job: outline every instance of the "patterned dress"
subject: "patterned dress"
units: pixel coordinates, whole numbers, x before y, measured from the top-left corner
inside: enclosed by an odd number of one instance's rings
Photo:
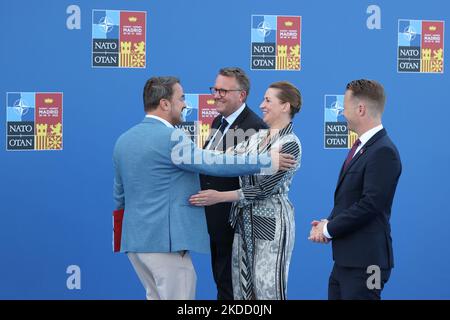
[[[276,135],[270,138],[268,130],[263,130],[252,136],[249,140],[238,145],[234,150],[236,154],[264,153],[272,147],[281,147],[282,152],[293,154],[297,161],[296,167],[288,171],[280,171],[273,175],[253,175],[240,177],[240,200],[233,203],[230,215],[230,223],[235,229],[233,246],[232,269],[233,292],[235,300],[250,299],[265,300],[286,299],[288,273],[295,236],[295,228],[294,209],[288,198],[288,192],[294,173],[300,167],[301,153],[301,145],[299,140],[292,130],[292,122]]]

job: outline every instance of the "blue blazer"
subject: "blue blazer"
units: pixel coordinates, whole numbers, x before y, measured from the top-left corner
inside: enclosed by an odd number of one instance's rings
[[[119,137],[114,148],[113,159],[115,169],[114,194],[117,209],[125,208],[122,230],[121,252],[171,252],[186,250],[208,253],[210,244],[206,224],[204,208],[189,205],[188,198],[200,190],[199,173],[218,176],[236,176],[252,174],[271,165],[270,157],[266,155],[260,157],[234,157],[227,155],[217,154],[197,148],[181,130],[168,127],[159,120],[146,117],[141,123],[133,127]],[[206,156],[208,157],[208,163],[199,160]],[[238,158],[240,165],[234,164]]]
[[[334,207],[328,219],[327,229],[332,237],[333,259],[338,266],[366,268],[371,265],[376,265],[382,268],[389,269],[394,266],[390,221],[392,204],[397,185],[402,169],[400,157],[397,149],[388,136],[386,130],[382,129],[373,136],[353,158],[345,171],[341,169],[334,197]]]

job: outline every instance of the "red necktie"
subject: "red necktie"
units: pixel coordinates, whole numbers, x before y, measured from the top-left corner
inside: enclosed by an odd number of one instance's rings
[[[356,150],[361,143],[361,142],[358,138],[354,143],[350,151],[349,152],[344,164],[344,169],[342,170],[346,171],[345,170],[351,161],[354,155]]]

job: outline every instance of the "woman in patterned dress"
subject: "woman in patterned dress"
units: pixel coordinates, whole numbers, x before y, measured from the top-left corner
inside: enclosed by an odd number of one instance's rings
[[[190,198],[190,204],[200,206],[206,206],[221,202],[233,202],[230,214],[230,222],[235,229],[233,246],[232,269],[233,290],[234,298],[239,300],[244,299],[286,299],[287,284],[289,267],[295,236],[295,225],[294,208],[288,197],[289,188],[294,174],[300,165],[301,155],[301,145],[299,140],[293,132],[292,117],[300,110],[302,101],[299,90],[289,82],[284,81],[271,84],[265,94],[264,99],[260,107],[263,113],[263,120],[269,126],[270,130],[262,130],[228,152],[232,152],[236,154],[248,154],[263,153],[269,151],[273,148],[280,148],[281,152],[293,155],[297,161],[297,166],[287,171],[279,171],[272,175],[253,175],[240,177],[240,190],[220,192],[213,190],[203,190]]]

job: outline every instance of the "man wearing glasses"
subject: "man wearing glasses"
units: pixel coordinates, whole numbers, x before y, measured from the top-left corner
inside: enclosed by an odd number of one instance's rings
[[[181,130],[173,128],[182,122],[182,111],[186,108],[184,91],[178,79],[171,77],[153,77],[145,83],[143,95],[145,116],[144,120],[128,130],[119,137],[115,145],[113,158],[115,171],[114,184],[115,215],[114,234],[117,238],[117,245],[114,249],[127,254],[141,282],[146,290],[147,299],[157,300],[164,299],[194,299],[197,278],[189,252],[208,252],[209,246],[205,215],[202,208],[189,205],[188,198],[197,193],[200,187],[198,173],[228,176],[251,174],[259,172],[276,172],[278,168],[282,170],[288,170],[295,166],[295,160],[288,154],[279,154],[275,151],[262,157],[225,155],[199,149]]]
[[[267,129],[265,123],[245,104],[250,88],[250,82],[244,71],[237,67],[220,68],[214,87],[209,88],[214,97],[216,109],[220,113],[213,121],[210,135],[203,148],[209,150],[223,151],[249,138],[249,136],[261,129]],[[210,236],[211,258],[213,275],[217,288],[217,300],[233,300],[233,295],[231,271],[232,248],[234,232],[228,221],[231,207],[231,203],[221,203],[205,207],[208,230]],[[228,178],[202,175],[200,176],[202,190],[213,189],[219,191],[229,191],[239,189],[239,177]]]

